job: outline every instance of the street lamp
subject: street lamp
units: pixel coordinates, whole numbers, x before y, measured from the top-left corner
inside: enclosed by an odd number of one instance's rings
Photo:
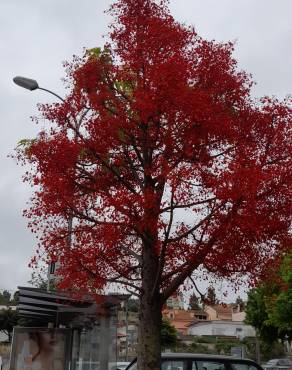
[[[37,81],[32,79],[20,76],[17,76],[13,78],[14,83],[17,85],[21,87],[29,90],[32,91],[37,89],[45,91],[53,95],[59,99],[63,102],[65,101],[63,98],[54,92],[50,90],[43,88],[38,85]]]
[[[42,90],[49,93],[53,95],[63,102],[65,102],[65,100],[60,96],[54,92],[50,90],[43,88],[39,86],[37,81],[32,79],[20,76],[17,76],[13,78],[14,83],[19,86],[28,90],[33,91],[37,89]],[[47,291],[50,291],[51,274],[53,273],[54,275],[55,271],[55,262],[52,263],[54,264],[51,263],[48,270],[48,274]],[[68,226],[69,232],[71,231],[73,218],[71,216],[68,222]],[[71,243],[70,238],[69,240],[69,246]]]
[[[27,78],[19,76],[17,76],[13,78],[14,83],[21,87],[25,88],[31,91],[39,88],[37,81],[36,81],[32,79]]]

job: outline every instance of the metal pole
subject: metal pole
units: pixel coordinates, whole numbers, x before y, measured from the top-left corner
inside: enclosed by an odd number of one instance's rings
[[[260,346],[259,338],[258,337],[258,333],[256,333],[255,343],[256,345],[256,360],[259,365],[261,362]]]
[[[126,356],[125,360],[127,363],[128,359],[128,299],[130,298],[127,298],[126,303]]]

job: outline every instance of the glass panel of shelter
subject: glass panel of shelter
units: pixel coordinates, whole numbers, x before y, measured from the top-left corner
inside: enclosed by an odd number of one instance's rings
[[[72,355],[71,370],[107,370],[114,364],[116,364],[116,320],[112,317],[102,317],[97,320],[94,323],[91,327],[84,327],[80,330],[76,328],[73,333]]]

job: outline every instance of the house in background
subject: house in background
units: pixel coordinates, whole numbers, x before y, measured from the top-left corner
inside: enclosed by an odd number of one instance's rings
[[[126,360],[124,361],[132,360],[136,355],[136,351],[138,336],[138,325],[139,321],[137,312],[126,311],[124,310],[119,310],[117,318],[117,356],[119,360]]]
[[[184,303],[183,294],[179,292],[177,292],[175,293],[167,299],[166,303],[166,307],[170,309],[183,310],[184,310]]]
[[[193,336],[206,336],[227,337],[231,337],[235,338],[242,339],[246,337],[255,337],[255,331],[253,327],[244,323],[245,316],[244,307],[243,305],[237,305],[225,304],[219,305],[205,305],[204,310],[208,316],[207,320],[203,322],[201,321],[195,321],[189,325],[187,333]]]
[[[214,306],[208,305],[207,304],[204,308],[205,311],[208,315],[208,320],[227,320],[232,321],[232,306],[230,305],[225,304],[219,305],[220,304],[216,305],[212,305]]]
[[[187,334],[189,325],[194,322],[204,321],[207,320],[207,313],[202,310],[191,310],[171,309],[167,308],[163,310],[162,315],[163,313],[163,318],[168,320],[176,329],[179,333],[185,335]]]
[[[244,322],[245,318],[246,318],[246,314],[244,310],[244,306],[240,305],[234,305],[232,308],[232,321],[239,321]]]

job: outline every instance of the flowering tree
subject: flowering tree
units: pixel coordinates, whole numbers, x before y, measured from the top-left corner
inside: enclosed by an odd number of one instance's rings
[[[246,73],[237,70],[236,62],[232,57],[233,45],[202,40],[193,29],[179,24],[171,17],[165,1],[141,0],[117,0],[110,10],[114,18],[111,28],[109,44],[103,49],[89,50],[84,57],[67,64],[67,81],[68,93],[64,103],[42,106],[42,116],[52,123],[36,139],[19,147],[18,158],[31,165],[32,169],[24,178],[37,187],[30,208],[24,212],[33,231],[40,235],[40,246],[51,259],[59,259],[63,287],[82,287],[94,292],[112,283],[121,284],[139,297],[139,326],[138,369],[159,369],[161,312],[162,305],[196,269],[202,268],[218,276],[233,279],[247,275],[252,281],[264,272],[271,259],[288,249],[289,209],[288,195],[291,173],[289,169],[291,114],[288,103],[266,98],[256,104],[250,97],[251,80]]]

